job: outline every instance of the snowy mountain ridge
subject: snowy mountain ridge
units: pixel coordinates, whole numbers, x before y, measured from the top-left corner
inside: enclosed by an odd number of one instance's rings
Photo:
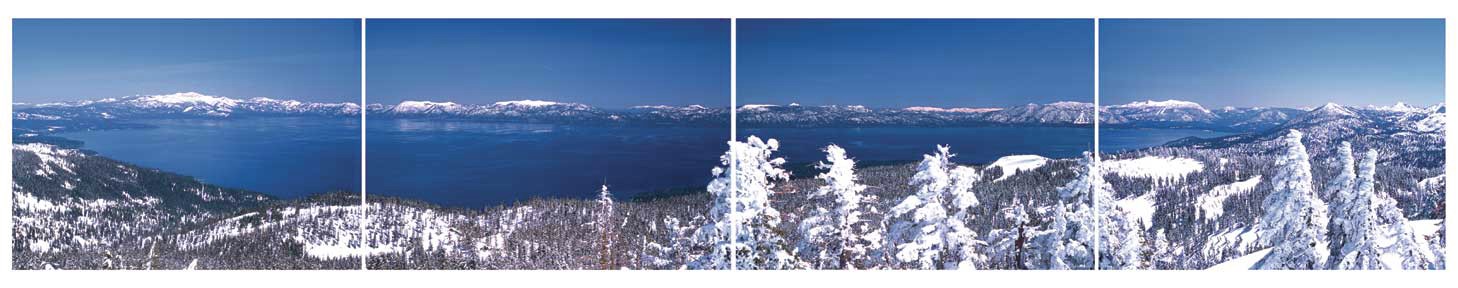
[[[345,102],[337,103],[325,103],[305,102],[294,100],[279,100],[263,97],[241,99],[210,95],[194,92],[182,92],[173,94],[153,95],[141,95],[118,98],[40,104],[20,107],[16,107],[16,111],[31,111],[30,113],[54,115],[68,119],[95,119],[156,117],[168,115],[195,116],[223,118],[249,114],[294,115],[357,116],[361,109],[358,103]]]

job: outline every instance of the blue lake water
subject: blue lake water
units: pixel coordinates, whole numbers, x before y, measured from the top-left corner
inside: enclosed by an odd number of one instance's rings
[[[568,125],[470,122],[435,120],[371,120],[367,128],[368,193],[420,199],[447,206],[476,208],[539,197],[593,198],[599,185],[607,183],[620,198],[682,188],[702,189],[712,177],[710,172],[726,148],[726,128],[632,127],[593,127]],[[66,133],[61,136],[87,142],[82,146],[108,157],[199,178],[210,183],[253,190],[287,198],[337,190],[359,191],[359,119],[278,117],[217,120],[153,120],[140,122],[157,128]],[[915,161],[939,144],[950,144],[960,163],[987,163],[1006,155],[1029,154],[1068,159],[1091,149],[1093,129],[1061,127],[972,127],[966,128],[794,128],[740,129],[740,136],[756,135],[780,140],[781,148],[777,155],[799,165],[823,159],[820,149],[831,142],[843,146],[858,161]],[[1226,134],[1200,130],[1162,129],[1102,129],[1102,150],[1113,151],[1149,147],[1187,136],[1214,137]]]
[[[77,132],[60,134],[59,136],[84,141],[83,149],[94,150],[104,156],[139,165],[198,178],[205,182],[228,187],[247,189],[285,198],[291,198],[339,190],[360,191],[360,119],[309,117],[269,117],[215,120],[195,119],[146,120],[137,122],[156,126],[156,128]]]
[[[1162,145],[1168,142],[1182,138],[1191,136],[1203,138],[1211,138],[1232,135],[1232,133],[1193,129],[1158,129],[1100,128],[1100,151],[1106,153],[1112,153]]]
[[[367,126],[368,193],[422,199],[442,205],[476,208],[539,197],[546,198],[561,197],[590,198],[604,182],[619,197],[630,197],[641,193],[688,187],[702,188],[712,179],[711,170],[727,147],[728,131],[724,128],[600,127],[542,124],[464,122],[436,120],[370,120]]]

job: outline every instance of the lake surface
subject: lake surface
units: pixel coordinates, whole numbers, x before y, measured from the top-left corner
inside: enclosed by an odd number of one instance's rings
[[[370,119],[367,126],[368,193],[422,199],[442,205],[475,208],[539,197],[592,198],[604,182],[618,198],[678,188],[702,189],[712,178],[711,170],[719,163],[718,158],[727,148],[728,132],[726,128],[626,127],[593,127],[547,124],[493,123],[436,120]]]
[[[1113,129],[1100,127],[1100,151],[1104,153],[1113,153],[1150,147],[1159,146],[1171,141],[1186,137],[1213,138],[1235,134],[1232,133],[1193,129],[1141,129],[1119,128]]]
[[[566,125],[396,119],[371,119],[367,128],[368,193],[419,199],[446,206],[478,208],[534,198],[591,198],[605,182],[619,198],[680,189],[702,189],[712,178],[711,171],[726,148],[727,128],[647,127],[597,127]],[[258,191],[286,198],[338,190],[359,191],[359,120],[342,118],[276,117],[216,120],[196,119],[139,121],[157,128],[66,133],[59,136],[85,141],[84,147],[115,159],[202,179],[209,183]],[[740,129],[739,135],[778,139],[782,145],[777,154],[796,166],[822,160],[824,145],[837,143],[862,163],[918,161],[938,144],[950,144],[957,163],[985,164],[1005,155],[1032,154],[1055,158],[1075,158],[1092,148],[1092,129],[1064,127],[971,127],[963,128],[784,128]],[[1102,129],[1102,150],[1115,151],[1156,146],[1185,136],[1216,137],[1226,133],[1181,129]]]
[[[198,178],[207,183],[256,191],[284,198],[292,198],[339,190],[360,191],[360,119],[312,117],[266,117],[268,118],[143,120],[134,122],[153,125],[157,128],[75,132],[58,134],[62,137],[84,141],[82,148],[96,151],[103,156],[147,167]]]

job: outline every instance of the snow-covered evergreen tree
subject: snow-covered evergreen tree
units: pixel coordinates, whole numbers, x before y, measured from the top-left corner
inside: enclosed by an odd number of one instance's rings
[[[1175,249],[1168,240],[1164,229],[1159,229],[1156,234],[1151,250],[1153,251],[1151,261],[1148,265],[1152,269],[1177,269],[1173,266],[1177,263],[1177,257]]]
[[[1088,181],[1096,200],[1094,204],[1097,209],[1093,212],[1099,223],[1098,235],[1099,239],[1099,265],[1101,270],[1125,270],[1142,269],[1146,266],[1141,255],[1144,243],[1143,234],[1143,225],[1133,220],[1133,216],[1121,206],[1117,205],[1112,187],[1103,180],[1103,173],[1094,173],[1094,167],[1089,167],[1087,173],[1080,175]],[[1093,161],[1083,160],[1092,163]],[[1090,157],[1086,154],[1085,158]]]
[[[1281,270],[1296,269],[1320,269],[1324,267],[1329,253],[1325,237],[1328,223],[1327,207],[1313,190],[1309,157],[1302,142],[1303,134],[1295,130],[1289,130],[1287,134],[1278,139],[1280,148],[1283,152],[1276,160],[1276,170],[1272,181],[1273,191],[1262,201],[1263,215],[1259,222],[1260,238],[1273,245],[1271,252],[1257,264],[1257,269],[1277,269]]]
[[[1438,270],[1446,269],[1445,244],[1446,246],[1446,220],[1439,223],[1439,228],[1432,239],[1428,239],[1429,243],[1429,249],[1432,253],[1433,257],[1432,265],[1430,265],[1429,269]]]
[[[990,247],[989,257],[992,261],[1002,263],[1009,263],[1010,268],[1022,270],[1037,266],[1033,260],[1032,253],[1034,242],[1040,231],[1031,224],[1032,219],[1025,204],[1015,195],[1012,202],[1000,211],[1002,217],[1011,227],[995,230],[988,235]]]
[[[1345,223],[1349,229],[1343,246],[1333,263],[1334,269],[1357,269],[1361,270],[1382,269],[1427,269],[1435,264],[1435,258],[1429,246],[1424,243],[1419,243],[1406,218],[1393,199],[1375,190],[1375,172],[1378,155],[1375,150],[1369,150],[1357,167],[1356,194],[1349,202]]]
[[[1052,208],[1050,232],[1039,239],[1039,244],[1047,254],[1044,258],[1046,262],[1042,267],[1048,270],[1093,269],[1093,255],[1092,244],[1093,236],[1092,225],[1085,225],[1081,223],[1090,223],[1085,214],[1088,210],[1086,204],[1083,209],[1075,209],[1076,204],[1065,203],[1061,199],[1056,206]],[[1083,213],[1074,213],[1075,210]]]
[[[1428,244],[1418,242],[1417,238],[1401,208],[1397,204],[1396,200],[1375,190],[1376,179],[1375,174],[1378,153],[1374,150],[1369,150],[1364,157],[1358,169],[1358,189],[1360,193],[1358,197],[1370,199],[1369,212],[1373,226],[1364,228],[1372,231],[1374,238],[1378,243],[1374,245],[1387,245],[1379,250],[1387,255],[1396,256],[1396,262],[1383,262],[1383,269],[1428,269],[1435,264],[1435,257]]]
[[[1093,269],[1095,255],[1093,249],[1095,230],[1092,211],[1092,192],[1095,182],[1091,153],[1086,153],[1073,168],[1076,175],[1073,180],[1057,189],[1060,199],[1057,206],[1053,207],[1051,233],[1047,235],[1041,246],[1045,247],[1047,262],[1045,268],[1052,270],[1062,270],[1067,269],[1086,270]]]
[[[1341,255],[1349,235],[1355,233],[1351,230],[1352,226],[1347,221],[1352,218],[1353,209],[1352,203],[1357,196],[1356,183],[1355,163],[1350,142],[1343,141],[1338,148],[1336,162],[1339,167],[1339,173],[1329,181],[1325,189],[1327,197],[1331,199],[1329,211],[1328,235],[1331,242],[1330,249],[1332,255]],[[1332,257],[1333,261],[1340,260],[1340,257]]]
[[[600,235],[600,250],[599,259],[600,269],[612,269],[617,264],[614,258],[614,242],[618,236],[615,233],[614,208],[614,204],[611,193],[606,185],[602,184],[597,201],[598,207],[597,216],[595,221]]]
[[[729,141],[730,148],[720,159],[724,167],[716,167],[712,171],[716,178],[711,181],[707,188],[713,199],[710,211],[710,222],[701,228],[695,236],[710,246],[710,252],[694,262],[692,267],[702,269],[787,269],[799,266],[795,259],[787,250],[785,240],[774,230],[780,223],[780,213],[770,205],[769,197],[776,181],[788,180],[789,175],[781,166],[786,161],[781,158],[773,158],[771,154],[778,150],[778,141],[771,139],[764,141],[757,137],[751,136],[744,141]]]
[[[939,145],[933,154],[925,155],[910,183],[918,190],[893,207],[892,214],[905,220],[894,226],[898,237],[895,258],[911,267],[922,269],[974,269],[986,259],[975,248],[983,243],[976,239],[978,235],[964,224],[972,218],[969,209],[979,204],[971,188],[980,176],[973,168],[959,167],[950,161],[949,146]]]
[[[874,206],[862,206],[867,202],[874,202],[868,196],[860,194],[868,187],[859,183],[854,170],[855,161],[847,157],[845,150],[835,145],[829,145],[823,149],[827,154],[826,161],[817,164],[817,168],[827,170],[815,178],[825,181],[825,185],[814,191],[811,196],[818,203],[828,203],[830,207],[818,207],[801,223],[802,242],[797,250],[813,269],[858,269],[871,268],[876,257],[872,255],[881,250],[882,231],[877,229],[879,225],[865,222],[864,213],[874,213]]]
[[[1399,269],[1406,270],[1429,269],[1437,264],[1437,257],[1433,252],[1429,244],[1418,241],[1418,237],[1410,225],[1408,220],[1398,206],[1397,201],[1381,193],[1376,193],[1373,209],[1377,212],[1378,222],[1383,227],[1382,231],[1392,240],[1391,244],[1382,250],[1389,255],[1397,255],[1399,262],[1393,263],[1387,263],[1387,269]]]
[[[1375,210],[1375,201],[1381,201],[1376,198],[1374,181],[1375,171],[1375,153],[1370,153],[1361,162],[1357,171],[1353,197],[1346,199],[1343,214],[1346,218],[1339,221],[1346,230],[1342,235],[1343,246],[1340,250],[1340,254],[1336,254],[1333,268],[1338,269],[1373,270],[1386,268],[1382,261],[1382,249],[1377,242],[1386,237],[1382,231]]]
[[[158,269],[158,263],[160,259],[156,251],[156,240],[152,240],[150,246],[146,262],[144,268],[146,270],[153,270]]]

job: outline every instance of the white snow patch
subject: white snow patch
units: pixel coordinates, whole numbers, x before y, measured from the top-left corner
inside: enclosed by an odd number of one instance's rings
[[[555,105],[562,104],[558,102],[537,100],[515,100],[513,101],[507,101],[495,102],[494,105],[503,106],[518,106],[539,107]]]
[[[72,169],[74,165],[62,157],[81,156],[76,150],[68,149],[59,149],[51,145],[35,143],[28,143],[26,144],[17,144],[13,146],[13,150],[23,151],[32,153],[41,160],[40,167],[34,171],[34,175],[48,177],[56,174],[56,169],[63,170],[70,174],[76,174]]]
[[[1140,196],[1127,198],[1116,201],[1116,204],[1136,219],[1141,219],[1143,226],[1141,229],[1147,229],[1152,223],[1152,219],[1156,210],[1156,204],[1155,195],[1152,191]]]
[[[1244,194],[1253,190],[1262,180],[1262,175],[1258,175],[1248,179],[1228,184],[1217,186],[1211,189],[1210,192],[1199,196],[1197,200],[1196,208],[1202,211],[1201,215],[1206,219],[1213,220],[1223,215],[1223,203],[1229,197]]]
[[[762,111],[766,110],[770,107],[776,107],[779,105],[767,104],[748,104],[742,105],[739,109],[742,111]]]
[[[1409,221],[1409,226],[1413,229],[1414,235],[1420,239],[1436,235],[1444,220],[1442,219],[1430,219],[1426,220],[1413,220]]]
[[[1010,177],[1020,171],[1027,171],[1036,169],[1046,164],[1049,159],[1038,155],[1012,155],[1002,157],[989,165],[985,169],[999,168],[1002,174],[999,178],[994,180],[994,182],[1003,180]]]
[[[1188,158],[1160,157],[1151,156],[1133,159],[1102,161],[1098,164],[1105,173],[1113,173],[1123,177],[1138,178],[1180,178],[1191,173],[1202,171],[1204,166],[1202,162]]]
[[[1206,269],[1209,270],[1250,270],[1262,259],[1271,252],[1271,248],[1267,248],[1218,264]]]

